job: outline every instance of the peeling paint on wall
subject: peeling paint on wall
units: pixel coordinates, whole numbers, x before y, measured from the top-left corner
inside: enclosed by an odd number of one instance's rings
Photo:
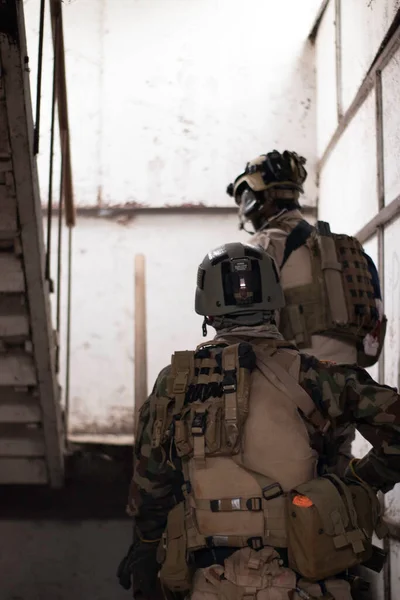
[[[134,294],[133,285],[134,254],[144,252],[146,259],[148,342],[148,387],[152,387],[158,373],[169,361],[174,350],[195,348],[202,338],[201,318],[194,313],[194,297],[197,268],[205,253],[224,242],[247,239],[248,235],[239,231],[237,214],[175,214],[167,212],[154,215],[138,214],[134,220],[122,224],[112,220],[81,217],[73,237],[73,271],[71,381],[69,426],[74,435],[132,434],[132,427],[134,374],[133,369]],[[65,386],[65,355],[66,273],[64,269],[61,333],[60,337],[61,357],[60,383]],[[67,245],[63,243],[63,261],[66,260]],[[56,267],[57,253],[53,251],[54,271]],[[51,299],[55,311],[55,298]]]
[[[292,148],[307,157],[308,176],[305,204],[316,203],[315,104],[313,48],[306,40],[321,0],[308,0],[307,4],[294,0],[283,0],[272,5],[262,0],[135,0],[81,0],[63,5],[75,199],[78,206],[139,204],[149,206],[192,204],[225,205],[230,201],[225,192],[227,184],[241,171],[248,160],[267,150]],[[47,198],[49,130],[52,60],[48,18],[45,29],[42,136],[39,169],[42,197]],[[34,90],[36,78],[37,28],[40,0],[25,0],[31,68],[31,84]]]

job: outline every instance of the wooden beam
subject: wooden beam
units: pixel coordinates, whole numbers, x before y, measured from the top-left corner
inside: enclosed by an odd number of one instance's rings
[[[135,294],[134,321],[135,325],[134,334],[134,431],[135,437],[138,421],[138,415],[139,411],[147,397],[147,331],[146,308],[146,292],[145,269],[145,259],[144,255],[140,254],[135,256],[135,272],[134,270]]]
[[[326,0],[322,0],[321,5],[318,12],[312,27],[309,35],[309,39],[313,44],[318,34],[318,32],[323,16],[326,10],[330,0]]]
[[[105,207],[91,206],[76,206],[76,214],[80,217],[107,219],[112,219],[120,217],[133,217],[137,214],[155,215],[162,214],[202,215],[209,214],[217,215],[238,214],[238,208],[235,204],[223,206],[189,205],[163,206],[154,207],[146,206],[132,206],[128,205],[118,205]],[[317,217],[317,206],[303,205],[302,212],[305,217]],[[58,215],[58,207],[54,207],[53,212],[53,216]],[[43,208],[43,215],[47,216],[47,209]]]
[[[67,90],[63,25],[62,4],[61,0],[50,0],[50,10],[52,31],[53,45],[57,67],[56,72],[56,93],[58,112],[61,147],[61,151],[63,163],[63,182],[62,180],[64,199],[66,224],[70,227],[75,225],[76,219],[73,190],[71,156],[70,141]]]
[[[382,71],[394,55],[400,46],[400,36],[399,32],[400,24],[400,8],[386,36],[384,41],[381,45],[375,58],[360,87],[353,101],[341,120],[336,130],[324,152],[320,160],[318,170],[320,172],[324,166],[339,140],[345,131],[363,103],[375,85],[377,71]]]
[[[335,53],[336,81],[337,103],[337,120],[339,124],[343,115],[342,88],[342,31],[341,8],[341,0],[332,0],[335,4]]]
[[[399,196],[385,207],[362,228],[358,232],[356,236],[362,244],[363,244],[373,237],[377,232],[380,227],[384,227],[398,216],[400,215],[400,196]]]

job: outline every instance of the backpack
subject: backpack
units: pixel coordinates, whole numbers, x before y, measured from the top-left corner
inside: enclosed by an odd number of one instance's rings
[[[281,310],[280,329],[285,338],[294,340],[300,349],[310,347],[312,335],[323,334],[354,343],[358,353],[358,364],[364,368],[371,366],[377,362],[384,342],[386,330],[386,318],[380,315],[379,306],[382,300],[378,273],[372,260],[365,252],[357,239],[348,235],[331,233],[329,223],[318,221],[315,228],[303,219],[287,236],[281,270],[294,251],[304,245],[309,251],[314,283],[285,289],[286,306]]]

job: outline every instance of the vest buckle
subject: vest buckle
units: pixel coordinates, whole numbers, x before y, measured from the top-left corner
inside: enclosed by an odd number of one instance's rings
[[[200,437],[204,435],[206,428],[207,412],[205,411],[203,412],[196,412],[192,422],[192,428],[191,426],[192,435],[195,437]]]
[[[253,497],[255,498],[249,498],[246,502],[246,507],[248,511],[251,511],[258,512],[262,510],[262,499],[258,497]]]
[[[260,536],[256,537],[251,537],[247,539],[247,542],[248,546],[254,550],[261,550],[264,546],[263,542],[263,538]]]
[[[224,377],[222,383],[222,387],[224,394],[227,394],[236,392],[237,386],[236,369],[232,370],[230,370],[224,371]]]
[[[283,490],[281,486],[278,482],[275,482],[263,488],[262,489],[262,494],[264,499],[268,501],[273,499],[279,497],[284,494]]]

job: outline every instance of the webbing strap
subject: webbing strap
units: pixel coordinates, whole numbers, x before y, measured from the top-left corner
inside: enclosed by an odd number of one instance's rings
[[[361,554],[365,549],[364,543],[365,537],[359,528],[351,531],[341,534],[333,538],[334,545],[338,549],[351,545],[355,554]]]
[[[381,291],[379,275],[376,267],[370,256],[363,251],[362,250],[362,255],[363,255],[367,263],[369,273],[371,277],[371,282],[374,292],[374,297],[377,299],[382,300],[382,296]]]
[[[348,487],[340,478],[333,474],[329,474],[325,477],[332,482],[342,495],[344,495],[346,499],[346,504],[351,523],[354,528],[357,528],[358,526],[357,514],[354,505],[352,496],[350,491]]]
[[[258,512],[262,511],[269,517],[275,520],[279,518],[279,515],[283,514],[281,505],[271,504],[271,500],[261,497],[240,497],[236,498],[204,499],[198,499],[191,495],[189,501],[192,507],[198,510],[210,511],[215,513],[218,512]],[[282,503],[286,502],[282,496]],[[283,516],[281,520],[285,520]]]
[[[260,370],[270,381],[290,398],[297,406],[306,419],[307,419],[313,424],[315,428],[323,433],[327,431],[330,425],[330,421],[323,416],[317,408],[312,399],[299,384],[297,380],[288,373],[277,361],[274,357],[270,356],[268,362],[265,361],[265,355],[254,348],[258,361],[257,365]],[[296,359],[300,368],[300,355],[296,355]]]
[[[261,511],[265,505],[266,501],[260,497],[239,497],[235,498],[224,498],[208,500],[204,499],[197,499],[193,498],[195,508],[199,510],[205,510],[213,512],[224,512],[247,511]]]
[[[207,545],[213,547],[234,547],[238,548],[249,547],[255,550],[261,549],[265,546],[269,545],[269,538],[264,536],[265,535],[246,537],[247,536],[224,535],[218,535],[212,536],[206,538]]]
[[[222,365],[224,377],[222,383],[224,395],[225,419],[225,429],[229,443],[232,447],[236,445],[239,433],[238,428],[237,384],[237,346],[229,346],[222,351]]]
[[[172,368],[175,373],[172,383],[172,387],[171,392],[175,399],[174,415],[180,413],[183,407],[186,393],[190,380],[194,372],[194,353],[189,351],[176,351],[172,358]]]
[[[295,341],[296,345],[301,347],[306,345],[306,339],[307,335],[306,328],[306,324],[304,316],[304,312],[301,311],[300,304],[289,304],[286,308],[286,314],[291,328],[291,332],[289,337]]]
[[[204,406],[196,404],[195,415],[192,424],[191,430],[193,438],[193,457],[194,463],[197,469],[203,469],[206,467],[205,450],[205,429],[206,409]]]
[[[325,261],[321,261],[321,268],[324,272],[325,269],[330,269],[342,272],[342,265],[338,261],[334,261],[324,260]]]
[[[281,269],[287,261],[292,253],[300,247],[305,244],[306,240],[308,239],[315,228],[306,221],[302,219],[295,227],[290,233],[287,238],[285,246],[283,259],[279,269]]]
[[[284,495],[283,489],[279,483],[264,475],[247,468],[243,465],[241,465],[257,482],[260,487],[262,491],[263,498],[268,501],[272,500],[280,496]]]
[[[353,529],[350,531],[346,531],[341,514],[339,510],[333,510],[330,515],[335,534],[333,541],[336,548],[340,548],[351,545],[356,554],[362,553],[365,549],[364,545],[365,535],[358,526],[357,514],[354,505],[352,495],[348,487],[340,478],[333,474],[330,474],[326,476],[336,488],[337,492],[345,497],[345,503],[346,511],[349,516],[351,525]]]

